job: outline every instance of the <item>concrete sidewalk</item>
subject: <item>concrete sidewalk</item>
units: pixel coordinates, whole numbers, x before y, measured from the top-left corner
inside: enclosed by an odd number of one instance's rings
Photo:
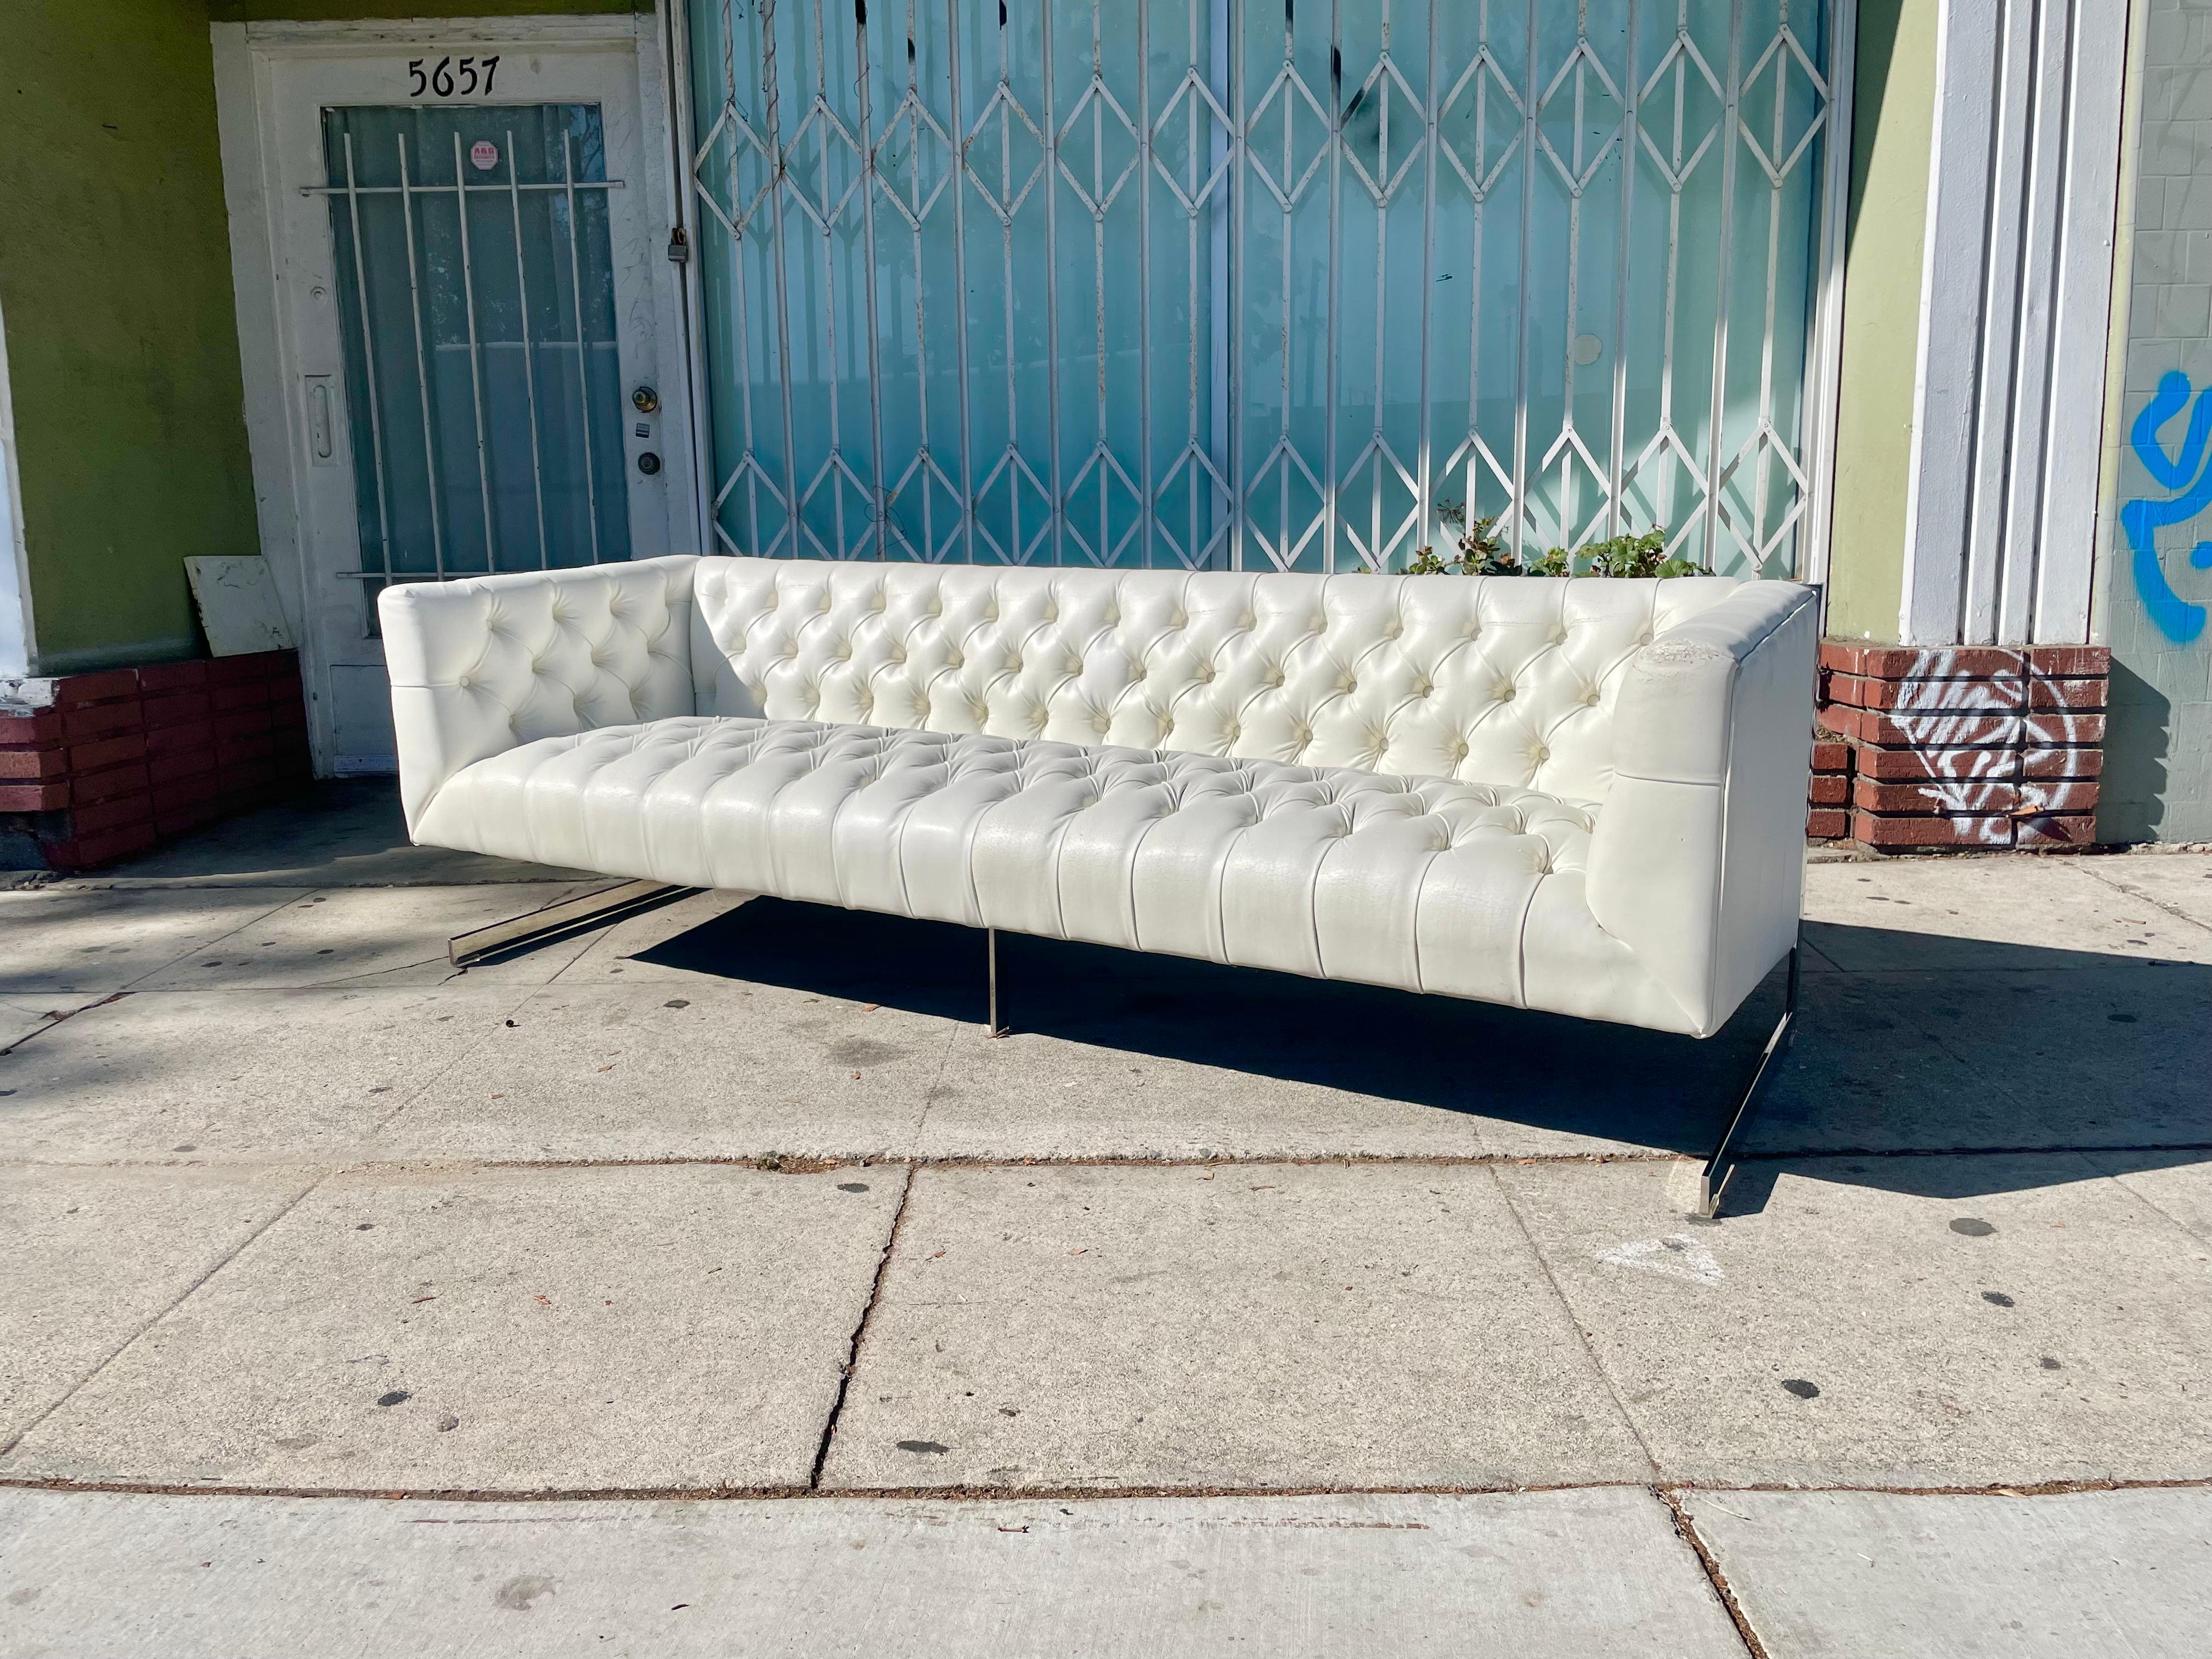
[[[94,880],[0,892],[0,1633],[8,1652],[1337,1650],[1794,1654],[2200,1650],[2212,1475],[2212,858],[2179,854],[1814,865],[1802,1031],[1717,1225],[1685,1219],[1681,1182],[1774,1016],[1778,982],[1711,1042],[1036,940],[1005,941],[1015,1036],[981,1037],[981,942],[963,931],[716,893],[457,975],[445,939],[587,886],[592,878],[404,847],[382,786],[344,785]]]

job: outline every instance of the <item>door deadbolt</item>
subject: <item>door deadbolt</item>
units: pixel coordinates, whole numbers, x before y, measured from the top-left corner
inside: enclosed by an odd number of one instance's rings
[[[649,385],[640,385],[633,391],[630,400],[639,413],[650,414],[659,409],[659,400],[656,389]]]
[[[656,474],[661,470],[662,463],[659,455],[654,452],[647,451],[641,453],[637,459],[637,465],[641,473],[649,476]]]

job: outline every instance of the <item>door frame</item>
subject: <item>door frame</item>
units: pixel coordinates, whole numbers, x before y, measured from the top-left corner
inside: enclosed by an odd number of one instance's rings
[[[303,301],[283,280],[287,221],[300,235],[295,189],[286,179],[309,164],[300,155],[281,153],[280,77],[287,71],[354,59],[508,50],[526,60],[534,50],[628,56],[635,61],[635,221],[638,240],[631,292],[649,294],[649,316],[617,317],[619,333],[650,338],[661,401],[654,445],[664,463],[658,483],[666,505],[665,551],[691,551],[696,532],[693,418],[681,267],[663,258],[656,228],[677,222],[663,32],[653,13],[576,16],[500,17],[333,22],[215,23],[210,29],[245,398],[262,547],[300,647],[317,775],[388,769],[338,752],[331,688],[331,662],[317,614],[334,571],[360,568],[356,517],[318,526],[304,375],[343,370],[301,323]],[[354,475],[343,447],[337,458],[349,489]],[[322,183],[319,152],[311,165]]]

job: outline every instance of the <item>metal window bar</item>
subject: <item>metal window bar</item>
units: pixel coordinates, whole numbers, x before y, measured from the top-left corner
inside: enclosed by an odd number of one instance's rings
[[[413,180],[405,135],[397,136],[400,184],[371,186],[359,183],[352,133],[343,134],[343,182],[300,187],[302,196],[324,196],[342,205],[349,230],[379,526],[376,567],[333,573],[340,579],[381,584],[395,580],[444,580],[464,573],[447,569],[441,478],[435,446],[414,205],[418,198],[453,196],[459,216],[463,286],[488,570],[497,567],[481,373],[483,344],[478,337],[466,198],[471,195],[504,195],[509,204],[517,266],[540,568],[550,568],[550,547],[544,510],[542,449],[529,300],[520,204],[524,194],[557,194],[568,204],[572,293],[579,292],[580,263],[575,204],[579,194],[625,188],[624,179],[587,180],[574,177],[573,135],[563,136],[563,179],[524,184],[516,174],[514,133],[506,131],[507,179],[469,184],[460,167],[459,136],[456,134],[455,185],[421,185]],[[368,282],[361,199],[378,196],[399,197],[408,259],[410,316],[422,422],[427,507],[432,530],[433,570],[417,573],[397,569],[393,565],[389,477],[376,356],[368,332]],[[586,361],[589,349],[579,304],[577,355],[587,459],[591,443]],[[593,471],[587,459],[586,470],[594,562],[600,555]]]
[[[1127,0],[1108,32],[1100,0],[1055,0],[1031,11],[921,0],[830,26],[830,0],[691,0],[683,21],[722,62],[689,164],[705,264],[723,276],[704,319],[712,410],[726,434],[702,502],[720,548],[763,553],[1336,569],[1394,565],[1434,533],[1438,491],[1494,506],[1508,544],[1525,556],[1657,524],[1674,550],[1724,570],[1814,567],[1827,373],[1810,355],[1832,344],[1832,229],[1839,173],[1826,55],[1848,26],[1850,0],[1580,0],[1566,18],[1539,0],[1395,0],[1304,18],[1267,0]],[[1155,205],[1184,215],[1186,316],[1157,302]],[[1374,318],[1346,316],[1346,279],[1370,274],[1342,256],[1371,205]],[[799,317],[785,215],[797,210],[822,233],[799,258],[819,307]],[[1465,326],[1465,428],[1439,400]],[[1134,268],[1135,342],[1109,301],[1117,273]],[[781,406],[782,455],[766,451],[754,409],[762,396]],[[1061,212],[1091,222],[1090,246],[1062,266]],[[846,398],[866,390],[868,458],[843,425]],[[832,149],[860,178],[808,200]],[[950,185],[923,189],[923,151],[947,148]],[[827,488],[836,494],[820,538],[802,511]],[[866,537],[845,524],[848,495],[872,504]],[[785,96],[805,100],[807,115],[788,137],[778,112]],[[860,188],[858,235],[832,233]],[[911,189],[884,172],[892,155],[912,158]],[[932,393],[957,388],[957,432]],[[911,276],[882,263],[896,245],[911,249]],[[878,212],[887,201],[906,222],[885,238]],[[971,195],[994,247],[969,235]],[[750,206],[738,180],[750,164],[763,175]],[[829,426],[797,418],[800,388]],[[1463,308],[1434,285],[1466,280]]]
[[[521,201],[514,133],[511,128],[505,131],[507,184],[518,285],[520,318],[532,475],[535,520],[541,569],[550,568],[550,551],[545,514],[541,438],[535,368],[536,346],[532,338],[527,264],[521,218]]]

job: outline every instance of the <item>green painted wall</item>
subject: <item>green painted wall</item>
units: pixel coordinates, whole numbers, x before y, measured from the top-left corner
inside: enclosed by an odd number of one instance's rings
[[[193,555],[254,553],[258,544],[242,396],[206,11],[191,0],[10,0],[0,15],[0,97],[4,97],[5,165],[0,165],[0,307],[4,307],[35,630],[34,672],[193,654],[198,635],[181,560]]]
[[[440,18],[562,15],[595,15],[653,11],[653,0],[210,0],[207,13],[213,21],[228,22],[283,20],[315,21],[392,18]]]
[[[1939,0],[1860,0],[1837,439],[1837,463],[1827,628],[1835,635],[1895,641],[1899,628],[1925,218],[1933,128]]]

